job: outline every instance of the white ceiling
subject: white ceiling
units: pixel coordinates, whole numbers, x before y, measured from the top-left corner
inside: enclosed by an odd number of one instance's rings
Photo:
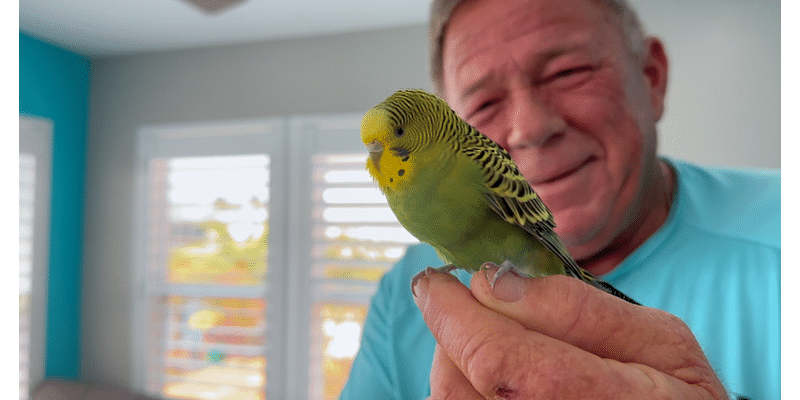
[[[19,28],[23,32],[87,56],[102,56],[249,42],[365,30],[422,23],[427,20],[429,0],[247,0],[217,14],[208,14],[183,0],[19,0]]]

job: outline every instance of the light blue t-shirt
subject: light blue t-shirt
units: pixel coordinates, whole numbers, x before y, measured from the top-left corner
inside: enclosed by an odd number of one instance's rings
[[[661,228],[621,264],[602,278],[644,305],[664,310],[679,317],[688,324],[726,388],[733,394],[752,400],[780,399],[780,267],[781,263],[780,226],[780,172],[705,168],[669,159],[677,174],[677,191],[667,220]],[[340,399],[425,399],[430,393],[429,377],[435,342],[411,296],[410,278],[425,267],[444,265],[429,245],[410,246],[402,260],[382,278],[377,292],[373,298],[365,324],[361,344]],[[471,276],[459,270],[459,279],[467,285]]]

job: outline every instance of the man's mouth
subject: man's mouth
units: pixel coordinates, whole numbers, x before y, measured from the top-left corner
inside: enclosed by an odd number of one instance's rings
[[[537,186],[550,184],[566,178],[575,173],[596,160],[596,156],[591,156],[582,162],[573,167],[542,180],[533,183],[532,186]]]

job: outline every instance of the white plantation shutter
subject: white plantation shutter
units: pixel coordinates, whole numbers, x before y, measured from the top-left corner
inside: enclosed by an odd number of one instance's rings
[[[28,153],[19,153],[19,160],[19,276],[19,380],[20,400],[29,399],[29,379],[31,308],[31,294],[33,274],[33,244],[35,197],[35,185],[36,157]]]
[[[48,120],[20,115],[19,126],[19,307],[19,384],[20,400],[29,399],[30,391],[44,378],[44,360],[46,305],[49,227],[52,143],[52,123]]]
[[[281,289],[283,213],[273,211],[285,207],[281,193],[285,192],[285,148],[283,124],[279,121],[254,121],[237,123],[145,128],[140,132],[141,188],[137,271],[141,289],[137,296],[137,326],[143,327],[136,344],[138,385],[152,395],[183,399],[265,399],[268,393],[279,393],[282,380],[277,366],[281,358],[283,294]]]
[[[182,399],[337,399],[358,348],[369,301],[381,276],[404,254],[407,245],[418,242],[399,225],[364,167],[367,154],[359,138],[360,114],[303,117],[247,123],[203,124],[143,128],[140,132],[140,203],[137,251],[140,288],[134,300],[139,331],[134,357],[137,386],[154,395]]]
[[[363,324],[371,297],[377,288],[378,279],[405,253],[407,245],[419,242],[403,229],[387,205],[386,201],[365,169],[366,151],[359,139],[360,115],[312,117],[294,120],[292,125],[293,137],[304,138],[297,146],[312,155],[305,165],[296,167],[312,179],[307,185],[307,195],[298,194],[308,211],[300,213],[310,216],[305,232],[299,232],[298,243],[308,242],[308,251],[299,250],[298,254],[308,254],[304,262],[311,266],[300,287],[306,287],[309,295],[304,301],[310,329],[308,335],[307,371],[309,382],[308,399],[336,399],[348,376],[353,359],[358,349]]]

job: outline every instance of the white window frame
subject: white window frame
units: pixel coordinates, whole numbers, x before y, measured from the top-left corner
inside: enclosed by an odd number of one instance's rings
[[[27,115],[20,114],[19,125],[19,152],[33,154],[36,158],[35,181],[34,232],[32,266],[31,313],[29,355],[29,368],[28,383],[30,394],[43,381],[45,370],[46,322],[47,310],[47,280],[49,264],[50,210],[52,179],[53,123],[48,119]]]

